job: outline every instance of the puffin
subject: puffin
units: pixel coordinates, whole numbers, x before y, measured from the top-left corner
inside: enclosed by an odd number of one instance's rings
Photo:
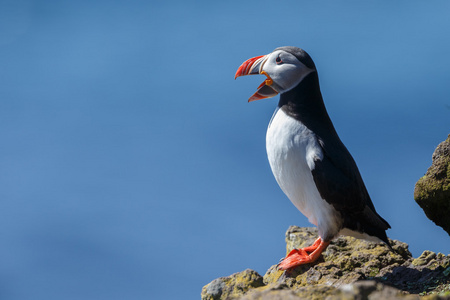
[[[267,77],[247,102],[273,97],[280,94],[278,105],[268,125],[266,136],[266,149],[270,166],[276,180],[281,189],[299,211],[313,224],[318,228],[318,239],[310,246],[299,249],[293,249],[278,265],[279,270],[286,270],[316,261],[334,238],[340,235],[346,235],[377,242],[383,242],[392,250],[385,231],[390,228],[389,223],[378,214],[372,202],[354,159],[340,139],[326,110],[320,89],[317,69],[310,55],[301,48],[285,46],[277,48],[269,54],[250,58],[240,65],[235,75],[235,79],[241,76],[261,74]]]

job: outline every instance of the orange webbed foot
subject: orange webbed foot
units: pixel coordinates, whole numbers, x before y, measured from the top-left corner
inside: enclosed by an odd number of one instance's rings
[[[326,249],[330,242],[324,242],[320,237],[311,246],[300,249],[293,249],[278,265],[278,269],[282,270],[286,270],[304,264],[311,263],[315,261],[319,258],[321,253]]]

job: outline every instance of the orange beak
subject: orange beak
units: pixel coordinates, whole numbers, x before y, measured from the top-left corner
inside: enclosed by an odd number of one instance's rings
[[[261,84],[260,84],[256,92],[249,98],[248,102],[273,97],[279,93],[272,87],[273,81],[267,73],[263,69],[264,64],[268,58],[267,54],[262,56],[257,56],[249,59],[244,62],[238,69],[235,75],[235,80],[237,77],[249,75],[262,74],[268,78]]]

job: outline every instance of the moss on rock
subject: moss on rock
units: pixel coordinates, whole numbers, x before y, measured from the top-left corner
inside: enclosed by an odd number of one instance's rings
[[[423,177],[419,179],[415,186],[414,195],[415,200],[424,211],[428,218],[444,229],[450,236],[450,152],[450,134],[447,139],[438,145],[432,156],[432,164]]]
[[[271,266],[263,277],[253,270],[248,270],[225,277],[216,279],[202,289],[202,299],[206,300],[229,299],[251,300],[260,299],[353,299],[450,299],[450,256],[425,250],[422,255],[414,259],[408,249],[408,244],[391,239],[392,251],[382,243],[373,243],[348,237],[339,237],[332,242],[319,260],[312,264],[302,265],[287,271],[279,271],[276,265]],[[287,252],[296,247],[303,247],[312,243],[317,237],[317,230],[313,228],[301,228],[292,225],[286,233]]]
[[[263,277],[255,271],[250,269],[247,269],[241,272],[233,274],[227,277],[222,277],[214,280],[210,283],[203,287],[201,294],[203,300],[233,299],[237,298],[245,294],[248,290],[256,288],[264,285],[263,281]]]

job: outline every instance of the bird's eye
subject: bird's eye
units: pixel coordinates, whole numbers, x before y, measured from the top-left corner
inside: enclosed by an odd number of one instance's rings
[[[279,64],[281,64],[283,62],[281,58],[278,56],[276,59],[276,63]]]

